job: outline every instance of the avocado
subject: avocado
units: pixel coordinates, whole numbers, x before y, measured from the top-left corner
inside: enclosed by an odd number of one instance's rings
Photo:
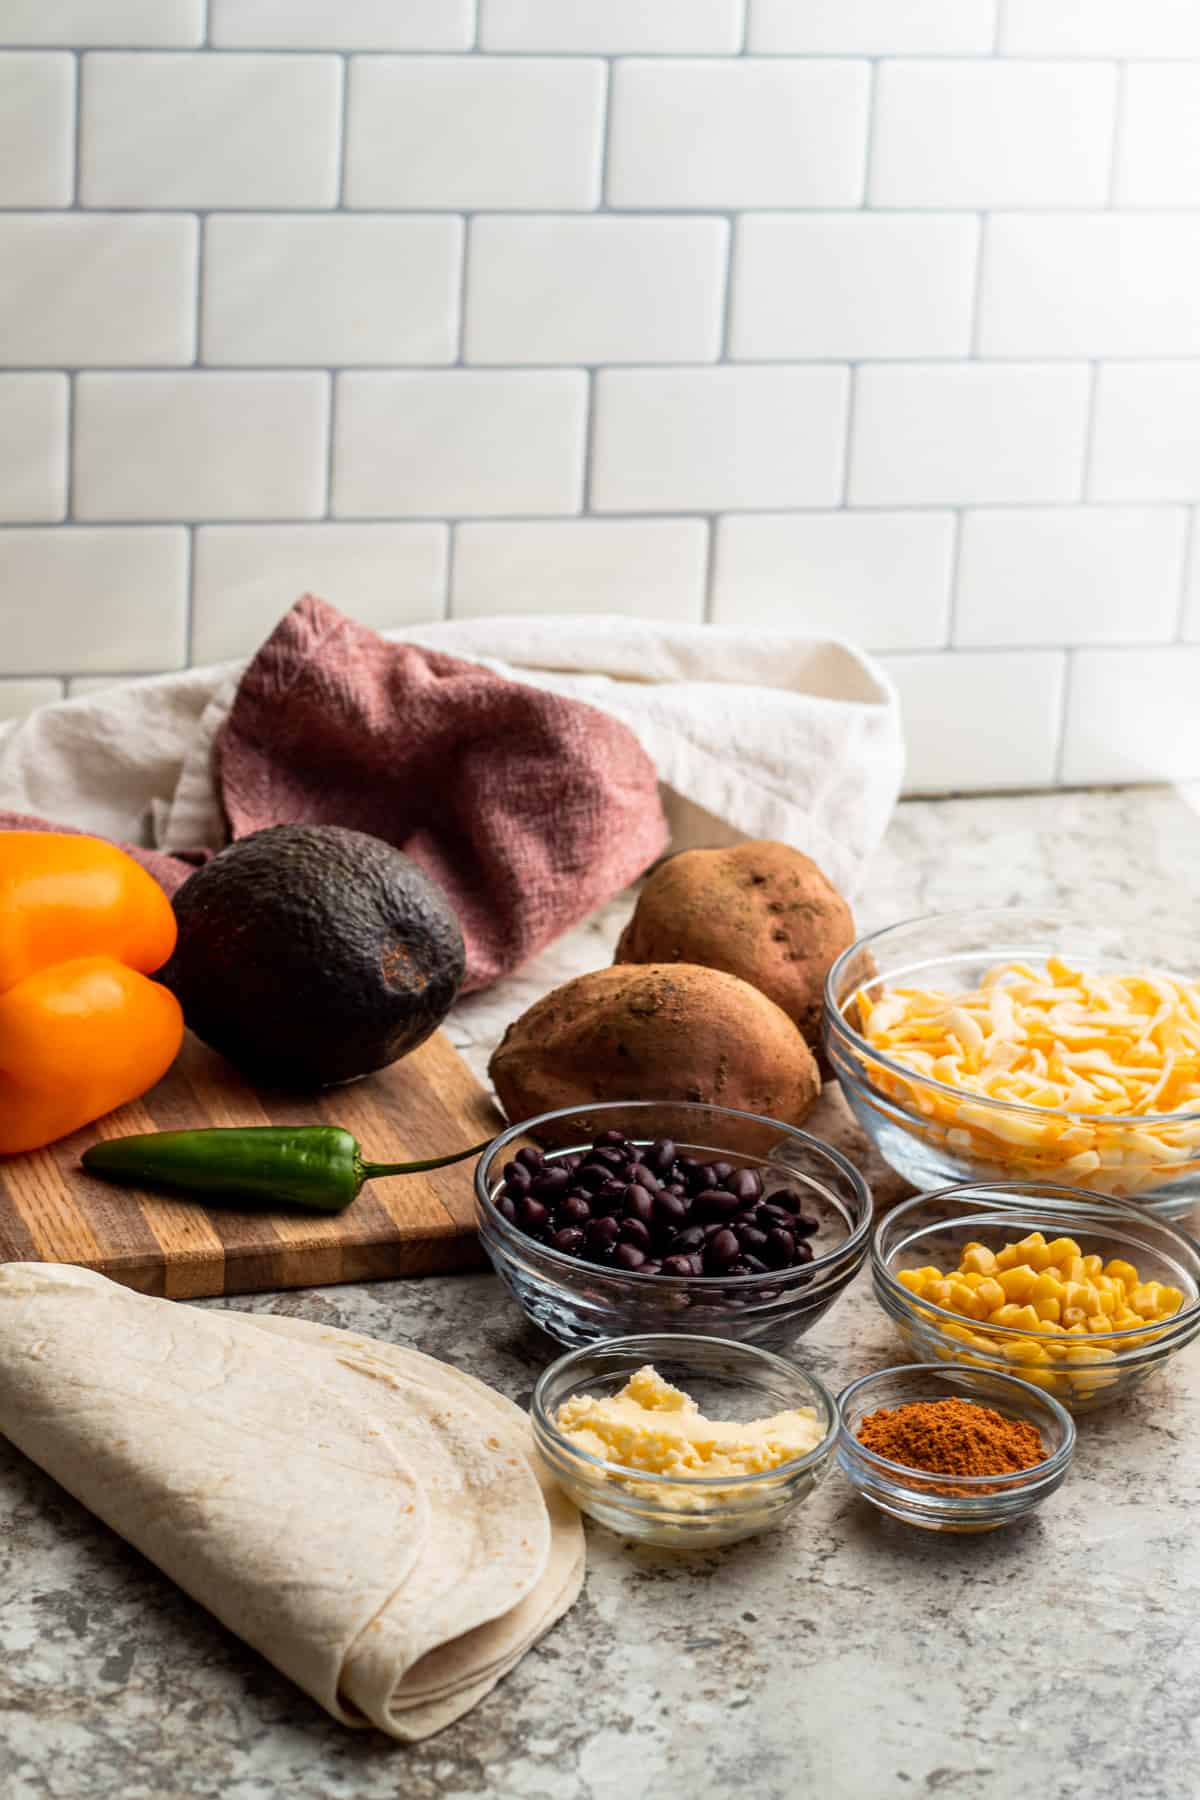
[[[204,1041],[259,1081],[304,1090],[343,1083],[389,1064],[416,1048],[436,1029],[453,1003],[465,970],[462,930],[443,892],[409,857],[376,837],[341,827],[284,824],[263,829],[233,843],[188,878],[173,899],[179,942],[158,977],[179,999],[188,1026]]]

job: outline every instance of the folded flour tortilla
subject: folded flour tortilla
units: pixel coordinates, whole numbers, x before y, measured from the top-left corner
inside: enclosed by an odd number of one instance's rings
[[[521,1410],[470,1377],[419,1353],[287,1317],[206,1311],[136,1295],[89,1271],[57,1265],[11,1264],[0,1267],[0,1432],[343,1723],[372,1724],[404,1741],[425,1737],[467,1712],[574,1601],[583,1581],[583,1537],[578,1515],[537,1464]]]

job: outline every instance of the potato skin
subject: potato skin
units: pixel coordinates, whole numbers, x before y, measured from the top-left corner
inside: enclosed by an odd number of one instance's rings
[[[811,859],[784,843],[758,839],[725,849],[686,851],[670,859],[649,876],[617,947],[615,963],[692,963],[735,974],[774,1001],[793,1020],[810,1046],[820,1045],[824,979],[835,958],[854,941],[856,933],[850,908]]]
[[[545,996],[509,1026],[488,1070],[508,1119],[514,1122],[557,1108],[617,1099],[707,1102],[764,1114],[787,1123],[800,1123],[820,1093],[820,1077],[812,1054],[791,1021],[770,999],[737,977],[707,968],[674,963],[665,965],[615,965],[577,977]]]

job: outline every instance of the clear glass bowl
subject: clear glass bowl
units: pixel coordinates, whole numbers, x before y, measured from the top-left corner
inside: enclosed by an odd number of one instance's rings
[[[646,1101],[606,1103],[546,1113],[508,1129],[489,1146],[476,1167],[476,1218],[481,1241],[495,1269],[532,1322],[561,1343],[574,1346],[639,1332],[675,1331],[734,1339],[780,1350],[812,1327],[852,1280],[866,1259],[872,1214],[871,1194],[861,1175],[835,1149],[799,1129],[757,1115],[701,1104]],[[575,1259],[536,1241],[504,1219],[493,1203],[502,1185],[502,1167],[526,1144],[545,1150],[547,1163],[585,1148],[607,1129],[615,1129],[640,1146],[666,1136],[676,1141],[682,1154],[754,1169],[802,1194],[805,1211],[821,1223],[812,1239],[813,1260],[805,1265],[761,1274],[684,1278],[624,1271]]]
[[[1156,969],[1193,978],[1195,945],[1164,933],[1144,939],[1101,923],[1088,924],[1042,911],[1013,908],[946,914],[899,924],[861,939],[836,960],[827,978],[823,1045],[849,1105],[883,1158],[915,1188],[930,1190],[951,1182],[1012,1180],[1047,1181],[1120,1197],[1136,1196],[1175,1217],[1200,1204],[1200,1112],[1120,1117],[1098,1116],[992,1100],[928,1078],[873,1049],[857,1029],[856,996],[906,984],[958,992],[972,987],[997,962],[1040,963],[1053,954],[1090,973]]]
[[[886,1369],[853,1382],[838,1398],[841,1421],[837,1453],[838,1464],[858,1492],[880,1511],[903,1522],[934,1531],[967,1533],[989,1531],[1017,1520],[1038,1507],[1064,1481],[1073,1453],[1076,1433],[1072,1417],[1052,1396],[1010,1375],[945,1368],[937,1364],[913,1364]],[[868,1450],[856,1435],[865,1417],[875,1411],[950,1398],[966,1399],[1035,1426],[1049,1454],[1043,1461],[1018,1473],[981,1476],[934,1475],[911,1469]]]
[[[1014,1375],[1052,1395],[1071,1412],[1091,1411],[1124,1397],[1200,1333],[1200,1243],[1170,1222],[1133,1203],[1059,1187],[1013,1184],[955,1186],[899,1204],[878,1225],[870,1251],[875,1295],[913,1353],[923,1361],[938,1360]],[[1048,1240],[1065,1235],[1077,1240],[1083,1253],[1131,1262],[1141,1278],[1180,1288],[1185,1298],[1181,1310],[1167,1320],[1138,1328],[1075,1339],[970,1320],[916,1296],[896,1278],[901,1270],[925,1267],[954,1268],[966,1244],[979,1241],[994,1251],[1039,1229]]]
[[[751,1344],[675,1333],[625,1337],[572,1351],[547,1368],[535,1387],[531,1408],[532,1432],[543,1459],[578,1508],[613,1531],[642,1542],[678,1549],[704,1549],[743,1538],[775,1525],[810,1496],[827,1471],[838,1439],[838,1405],[819,1380],[798,1366]],[[708,1418],[746,1422],[798,1407],[812,1407],[822,1438],[813,1450],[767,1473],[728,1478],[699,1478],[654,1475],[596,1458],[572,1443],[556,1426],[558,1408],[573,1395],[610,1396],[645,1364],[652,1364],[664,1379],[689,1394]]]

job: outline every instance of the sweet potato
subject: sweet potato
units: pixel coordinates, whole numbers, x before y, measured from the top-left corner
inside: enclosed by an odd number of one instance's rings
[[[682,964],[640,966],[616,965],[580,976],[552,991],[510,1025],[488,1069],[504,1110],[514,1122],[546,1110],[594,1102],[632,1099],[710,1102],[766,1115],[791,1124],[801,1121],[820,1093],[820,1078],[812,1054],[789,1018],[761,992],[728,973]]]
[[[739,976],[782,1007],[812,1047],[819,1045],[824,978],[833,961],[855,939],[855,926],[849,907],[810,858],[785,844],[763,839],[724,849],[687,851],[668,860],[649,877],[617,947],[615,963],[695,963]]]

